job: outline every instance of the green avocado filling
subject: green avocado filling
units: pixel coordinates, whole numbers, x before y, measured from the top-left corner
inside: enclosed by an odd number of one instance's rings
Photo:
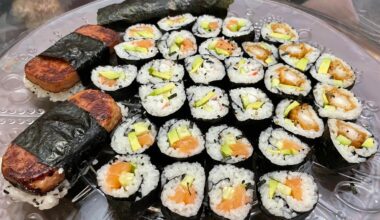
[[[143,47],[136,46],[129,44],[125,44],[123,48],[124,48],[124,50],[131,52],[147,53],[148,53],[148,49]]]
[[[323,92],[322,95],[323,103],[324,105],[328,105],[329,103],[328,99],[325,92]]]
[[[170,80],[172,77],[172,73],[170,71],[164,72],[162,72],[158,71],[152,67],[151,66],[148,70],[150,75],[151,75],[158,78],[166,80]]]
[[[192,63],[192,67],[190,73],[194,73],[198,71],[198,70],[202,65],[204,61],[202,57],[201,56],[197,56]]]
[[[291,191],[292,191],[290,187],[286,186],[286,185],[281,183],[278,181],[271,179],[269,179],[269,198],[272,199],[273,199],[274,195],[276,191],[284,195],[291,195]]]
[[[107,70],[103,71],[99,72],[99,73],[101,76],[111,80],[115,80],[120,78],[124,78],[125,76],[126,75],[122,72],[110,70]]]
[[[234,192],[234,188],[232,187],[226,186],[228,187],[223,187],[222,192],[222,198],[223,200],[227,200],[232,199]]]
[[[182,139],[187,137],[192,136],[192,135],[188,127],[185,126],[181,126],[175,129],[170,130],[167,134],[167,135],[170,145],[172,145],[176,142]]]
[[[148,126],[145,122],[138,122],[132,125],[132,126],[136,135],[137,136],[138,136],[145,133],[149,131]]]
[[[181,46],[185,39],[186,38],[184,38],[180,36],[176,37],[173,44],[172,43],[169,49],[169,54],[172,54],[179,51]]]
[[[249,97],[246,95],[241,95],[241,98],[243,106],[244,109],[247,110],[251,109],[256,110],[260,109],[264,104],[264,102],[260,101],[253,102],[249,102]]]
[[[342,145],[349,146],[352,142],[350,139],[342,135],[338,135],[336,138],[337,141]]]
[[[193,176],[187,175],[186,175],[180,183],[181,185],[182,186],[186,188],[189,187],[191,187],[195,179]]]
[[[136,133],[137,132],[132,132],[128,133],[128,138],[132,151],[137,151],[142,148],[139,142],[138,137]]]
[[[148,39],[153,38],[154,38],[154,34],[148,31],[138,31],[137,34],[142,37],[145,38],[150,38]]]
[[[133,180],[135,176],[134,174],[126,171],[124,171],[119,175],[118,179],[119,183],[124,187],[128,186]]]
[[[320,67],[319,65],[318,73],[323,74],[327,74],[331,63],[331,59],[329,58],[324,58],[321,62]]]
[[[375,141],[374,138],[367,138],[362,144],[361,146],[363,147],[370,148],[374,146],[375,145]]]
[[[155,89],[148,95],[151,96],[156,96],[167,93],[171,92],[176,87],[174,83],[170,83],[160,88]]]
[[[241,19],[240,18],[237,22],[237,24],[230,25],[228,29],[233,32],[235,32],[239,31],[242,27],[246,26],[246,21]]]
[[[208,45],[208,49],[210,50],[214,50],[218,55],[230,56],[229,50],[228,52],[227,50],[220,48],[216,47],[216,46],[218,42],[217,40],[216,40],[212,42]]]
[[[309,62],[309,60],[307,58],[303,58],[299,60],[296,64],[296,68],[302,71],[305,71]]]
[[[245,74],[247,72],[245,64],[248,62],[244,59],[240,59],[237,65],[239,73],[241,74]]]
[[[230,157],[232,154],[233,153],[231,148],[230,145],[235,144],[236,144],[236,137],[232,134],[228,134],[223,138],[223,142],[221,146],[221,150],[222,156],[226,158],[226,157]]]
[[[296,101],[293,101],[292,103],[287,106],[284,112],[284,116],[286,117],[290,112],[292,110],[298,106],[300,105],[300,103]]]
[[[292,39],[291,38],[291,36],[284,34],[272,32],[271,31],[270,36],[277,39],[288,40]]]
[[[209,92],[205,95],[207,96],[205,96],[200,99],[196,101],[195,102],[193,105],[195,107],[200,107],[208,103],[209,101],[210,100],[218,95],[214,92],[212,91],[210,92]]]
[[[272,57],[268,57],[267,60],[266,58],[264,62],[267,64],[270,64],[274,62],[273,58]]]

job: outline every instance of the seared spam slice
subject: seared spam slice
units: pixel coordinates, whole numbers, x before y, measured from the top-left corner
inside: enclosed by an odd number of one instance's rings
[[[118,33],[110,29],[97,25],[89,25],[91,24],[82,26],[75,30],[75,32],[95,39],[104,42],[113,52],[113,47],[121,42],[121,41],[120,37]]]

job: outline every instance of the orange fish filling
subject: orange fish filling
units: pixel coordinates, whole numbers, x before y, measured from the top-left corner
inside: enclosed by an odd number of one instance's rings
[[[219,26],[218,22],[214,21],[215,22],[211,22],[208,24],[208,28],[213,31],[217,29]]]
[[[154,41],[152,40],[137,40],[139,41],[135,41],[134,44],[136,46],[146,48],[150,48],[154,46]]]
[[[124,172],[132,172],[134,168],[134,167],[131,163],[127,162],[123,162],[119,161],[121,162],[117,162],[111,165],[107,173],[106,181],[107,185],[110,189],[117,189],[121,188],[121,184],[119,181],[119,176]]]
[[[141,25],[143,26],[135,27],[133,28],[128,31],[129,33],[128,35],[136,37],[137,36],[139,36],[139,32],[146,32],[152,34],[153,34],[153,28],[147,25]]]
[[[291,196],[297,200],[302,200],[302,179],[297,177],[295,177],[291,179],[286,179],[285,185],[291,188]]]
[[[197,194],[193,186],[189,187],[181,186],[183,185],[178,185],[173,195],[169,196],[169,199],[176,203],[184,203],[185,205],[192,204],[195,202]]]
[[[230,43],[226,40],[221,39],[219,40],[218,40],[215,46],[217,48],[222,49],[228,52],[229,55],[231,55],[235,49],[235,47]]]
[[[116,84],[117,80],[109,79],[103,76],[99,75],[99,81],[102,85],[106,85],[110,87],[114,86]]]
[[[284,139],[283,141],[282,139],[282,149],[286,149],[293,150],[293,149],[299,151],[302,149],[299,145],[299,144],[295,142],[292,140],[288,139]]]
[[[148,132],[142,134],[137,137],[138,139],[139,144],[143,146],[148,146],[148,147],[152,145],[154,143],[154,139],[152,135]]]
[[[198,144],[198,139],[192,136],[187,136],[173,143],[172,147],[181,152],[186,154],[190,154],[198,147],[199,143]]]
[[[181,51],[188,51],[193,49],[194,47],[194,43],[189,39],[184,39],[180,46]]]
[[[247,144],[242,142],[243,141],[238,140],[236,143],[232,144],[229,145],[233,156],[243,156],[244,158],[248,158],[249,156],[249,149],[250,145]]]
[[[242,184],[238,184],[240,185],[235,186],[233,192],[233,193],[230,199],[224,199],[217,205],[217,209],[218,209],[224,212],[227,212],[231,210],[239,208],[250,202],[251,202],[251,198],[246,194],[246,189],[244,185]]]

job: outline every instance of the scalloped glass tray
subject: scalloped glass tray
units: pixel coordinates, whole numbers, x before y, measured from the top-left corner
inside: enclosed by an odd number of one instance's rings
[[[26,127],[54,104],[46,100],[39,100],[25,88],[22,81],[24,65],[27,61],[47,48],[60,38],[82,25],[88,23],[96,23],[96,13],[97,9],[113,3],[120,2],[115,0],[100,0],[71,11],[49,22],[31,33],[9,50],[0,60],[0,154],[3,154],[9,142]],[[375,136],[379,136],[379,110],[380,98],[377,87],[380,83],[380,76],[378,72],[380,64],[360,47],[347,37],[321,20],[297,9],[276,2],[257,0],[237,0],[229,7],[229,15],[236,15],[249,18],[254,24],[257,32],[264,22],[274,20],[282,20],[291,24],[299,31],[301,40],[309,42],[323,51],[331,52],[348,61],[358,74],[358,79],[353,90],[363,103],[364,109],[358,121],[373,132]],[[320,197],[317,207],[307,219],[380,219],[380,156],[378,152],[373,158],[359,167],[342,173],[333,172],[316,163],[309,163],[305,170],[314,176],[319,186]],[[10,201],[4,193],[0,192],[0,219],[32,219],[36,220],[45,219],[105,219],[109,218],[107,201],[92,184],[88,184],[88,178],[83,177],[74,187],[67,197],[63,199],[57,207],[46,211],[41,211],[27,204]],[[153,206],[147,210],[142,219],[163,219],[159,209]],[[251,214],[251,219],[266,219],[255,204]]]

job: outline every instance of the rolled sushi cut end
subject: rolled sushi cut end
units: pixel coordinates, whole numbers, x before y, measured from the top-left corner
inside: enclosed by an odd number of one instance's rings
[[[161,53],[165,59],[176,60],[180,60],[195,54],[197,51],[197,45],[196,40],[192,33],[188,31],[184,30],[180,30],[182,31],[174,31],[163,35],[158,44],[158,47]]]
[[[184,88],[182,82],[175,83],[173,82],[164,83],[150,84],[141,85],[139,89],[139,94],[141,101],[142,105],[147,112],[151,115],[158,117],[162,117],[167,116],[176,112],[182,107],[186,99]]]
[[[205,173],[203,167],[198,163],[179,162],[172,164],[165,167],[162,173],[161,178],[162,189],[161,196],[162,205],[168,209],[172,212],[183,217],[191,217],[195,216],[199,213],[202,203],[204,197],[205,179]]]
[[[196,56],[192,56],[185,59],[185,67],[190,77],[193,81],[195,83],[208,84],[212,82],[222,80],[225,76],[225,69],[223,63],[219,60],[213,56],[207,55],[194,55]]]
[[[234,17],[227,17],[223,22],[222,34],[228,38],[232,38],[244,36],[252,34],[254,30],[254,28],[250,20],[244,18]]]
[[[306,75],[299,71],[287,65],[281,64],[275,64],[277,65],[270,66],[265,73],[265,80],[264,78],[265,87],[271,92],[278,95],[282,96],[291,95],[299,97],[300,96],[307,96],[312,88],[310,80],[308,80]]]
[[[339,153],[343,158],[343,159],[349,163],[358,163],[365,162],[366,160],[377,152],[378,144],[377,140],[373,136],[370,132],[363,127],[357,124],[350,122],[346,122],[341,120],[333,119],[328,120],[329,135],[333,145],[325,146],[323,147],[334,147]]]
[[[245,52],[251,57],[259,62],[265,67],[267,67],[278,63],[278,61],[277,61],[279,57],[278,53],[278,49],[274,45],[264,42],[252,42],[248,41],[242,43],[242,47]]]
[[[298,41],[299,40],[299,36],[296,30],[288,24],[287,23],[274,21],[263,25],[261,29],[261,37],[266,41],[274,43],[282,43]]]
[[[138,115],[125,119],[115,130],[112,135],[111,142],[111,146],[113,150],[119,154],[137,154],[142,153],[148,149],[154,144],[157,133],[156,127],[149,120]]]
[[[250,142],[243,134],[239,129],[225,125],[221,125],[219,126],[214,126],[210,127],[206,134],[206,150],[210,157],[216,161],[232,164],[240,162],[246,160],[252,156],[253,151],[253,147]]]
[[[184,13],[186,14],[183,14],[175,16],[170,16],[163,18],[157,22],[158,25],[161,30],[166,31],[177,30],[185,27],[189,25],[195,21],[196,19],[196,17],[195,17],[189,13]]]
[[[203,15],[198,17],[195,23],[192,28],[192,32],[193,32],[195,36],[202,38],[208,38],[217,37],[221,31],[222,23],[222,19],[216,17],[211,15]]]
[[[173,119],[166,122],[160,129],[158,136],[158,147],[162,153],[173,158],[187,158],[201,153],[204,149],[205,141],[202,134],[200,130],[195,123],[188,120],[181,120]]]
[[[266,174],[260,177],[258,184],[258,191],[261,204],[265,212],[272,216],[287,219],[293,219],[301,216],[304,218],[314,209],[318,201],[318,189],[313,177],[307,173],[286,171],[274,171]]]
[[[356,119],[360,116],[362,109],[361,103],[359,101],[355,96],[354,93],[346,89],[336,87],[331,85],[318,83],[314,88],[313,92],[314,96],[315,102],[318,108],[318,112],[321,117],[333,118],[345,120],[352,120]]]
[[[100,89],[104,91],[115,91],[120,89],[125,88],[132,84],[132,83],[136,77],[137,73],[137,67],[133,65],[125,65],[123,66],[99,66],[92,71],[91,75],[91,79],[95,86]]]
[[[210,208],[217,215],[230,220],[241,220],[246,219],[252,207],[254,192],[254,188],[255,184],[254,179],[254,174],[252,171],[230,165],[217,165],[210,171],[208,181],[208,192]]]
[[[155,41],[151,39],[141,39],[137,40],[133,40],[121,43],[115,46],[114,48],[117,55],[120,59],[128,61],[134,61],[148,59],[154,57],[158,53],[158,49],[156,48]]]
[[[279,166],[291,166],[301,164],[305,159],[310,151],[310,147],[306,144],[301,141],[300,139],[280,128],[274,129],[270,126],[269,128],[261,132],[259,139],[259,148],[262,154],[273,164]]]
[[[126,29],[124,37],[124,41],[136,40],[143,39],[148,39],[157,40],[161,38],[162,37],[162,33],[160,31],[155,25],[149,24],[136,24],[131,26]]]
[[[232,102],[232,107],[234,110],[235,115],[238,121],[255,120],[261,120],[270,118],[272,115],[274,107],[272,101],[268,98],[266,94],[259,89],[254,88],[250,87],[240,88],[230,90],[230,95]]]
[[[303,72],[307,71],[316,61],[320,55],[320,50],[314,47],[307,43],[303,42],[288,42],[281,45],[278,50],[279,50],[279,54],[282,60],[289,65]]]
[[[229,102],[228,97],[224,90],[217,87],[211,86],[190,86],[186,91],[187,96],[191,112],[192,117],[196,119],[203,120],[210,120],[219,119],[227,115],[229,111]]]
[[[300,102],[288,99],[283,99],[277,106],[275,112],[275,116],[273,119],[274,123],[280,126],[294,134],[313,139],[322,136],[324,129],[324,124],[312,107],[312,106],[306,103],[300,103]]]
[[[251,58],[237,57],[230,57],[225,60],[227,72],[229,78],[232,83],[241,84],[252,84],[256,83],[264,78],[264,73],[263,66],[258,62]]]
[[[205,41],[200,45],[199,49],[199,53],[205,55],[212,55],[216,57],[220,60],[223,60],[229,57],[234,56],[241,56],[243,52],[242,51],[242,50],[235,41],[226,39],[223,37],[219,37],[215,38],[211,38]]]
[[[310,73],[313,78],[322,83],[327,84],[338,87],[347,88],[352,87],[356,79],[356,76],[350,65],[341,59],[331,54],[324,53],[317,60],[315,65],[311,68]]]
[[[149,62],[143,65],[139,71],[137,77],[137,81],[141,84],[157,83],[168,82],[177,82],[182,81],[184,74],[184,70],[183,66],[171,60],[163,59],[158,59]]]

